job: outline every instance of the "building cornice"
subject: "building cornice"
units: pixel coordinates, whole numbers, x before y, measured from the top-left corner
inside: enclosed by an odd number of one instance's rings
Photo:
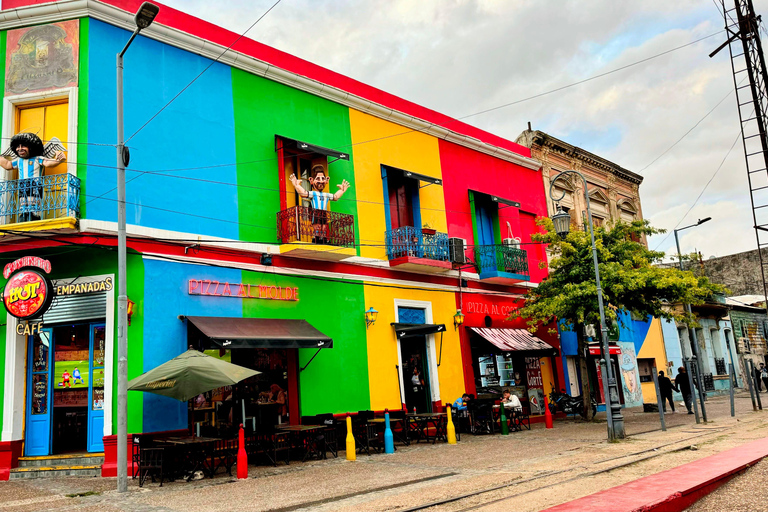
[[[539,170],[541,166],[538,161],[515,152],[480,140],[476,138],[389,107],[314,79],[289,71],[247,54],[234,50],[225,51],[227,47],[186,32],[157,22],[141,32],[143,36],[210,59],[215,59],[224,64],[312,94],[422,133],[534,170]],[[64,0],[56,2],[33,5],[0,12],[0,31],[36,24],[51,23],[75,18],[90,17],[129,31],[134,29],[134,14],[112,5],[94,0]]]
[[[624,180],[638,185],[642,183],[643,177],[591,152],[570,144],[538,130],[533,132],[530,140],[531,148],[538,146],[541,148],[546,148],[551,152],[569,158],[573,158],[598,169],[608,172]]]

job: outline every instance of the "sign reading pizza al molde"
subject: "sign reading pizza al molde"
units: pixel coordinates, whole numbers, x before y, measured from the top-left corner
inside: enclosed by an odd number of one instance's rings
[[[50,261],[35,257],[23,257],[5,266],[3,274],[8,280],[3,293],[3,303],[10,314],[22,320],[29,320],[39,317],[47,311],[51,304],[54,295],[52,283],[45,275],[36,269],[49,273],[51,269]]]

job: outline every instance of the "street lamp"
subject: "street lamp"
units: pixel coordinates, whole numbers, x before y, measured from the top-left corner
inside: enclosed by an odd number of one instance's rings
[[[123,56],[139,32],[151,24],[159,11],[159,7],[149,2],[143,2],[134,18],[136,28],[127,43],[117,56],[116,70],[117,74],[116,90],[117,108],[117,185],[118,219],[118,308],[117,331],[118,335],[117,346],[118,364],[117,385],[118,389],[117,418],[117,492],[127,492],[127,486],[127,333],[128,307],[126,265],[126,218],[125,195],[125,167],[129,162],[129,153],[124,144],[123,89]]]
[[[690,336],[693,341],[693,350],[696,361],[698,377],[698,392],[703,421],[707,422],[707,415],[704,400],[704,394],[702,389],[703,385],[703,379],[702,362],[700,357],[697,337],[695,329],[691,329],[686,326]],[[674,234],[676,243],[679,266],[680,270],[683,271],[683,266],[679,241],[678,232],[690,228],[698,226],[711,220],[711,216],[697,221],[697,223],[674,230]],[[684,305],[687,312],[691,317],[692,313],[690,303]]]
[[[549,193],[551,199],[557,203],[566,195],[564,190],[558,199],[554,197],[554,187],[556,182],[570,174],[578,175],[583,182],[591,241],[600,319],[601,337],[601,367],[607,377],[603,379],[603,391],[606,398],[606,406],[608,437],[609,441],[625,438],[624,421],[619,400],[617,382],[613,372],[612,365],[608,363],[610,357],[608,339],[608,330],[606,325],[602,292],[594,233],[587,182],[584,176],[578,171],[569,170],[561,172],[551,181]],[[558,204],[558,210],[552,217],[556,233],[563,239],[568,233],[570,228],[570,217]]]

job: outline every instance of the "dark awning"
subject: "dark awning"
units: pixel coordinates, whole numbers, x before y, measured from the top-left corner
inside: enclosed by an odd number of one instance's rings
[[[410,171],[397,168],[391,166],[385,165],[387,170],[401,173],[405,177],[432,184],[438,185],[442,185],[442,179],[429,176],[417,173]]]
[[[543,356],[552,355],[557,355],[557,349],[535,336],[525,329],[487,328],[481,328],[471,327],[470,329],[500,349],[506,351],[524,352],[533,355],[539,355]]]
[[[349,160],[349,154],[341,152],[337,150],[323,147],[311,144],[294,139],[289,138],[278,135],[276,135],[276,140],[281,139],[285,142],[295,143],[297,150],[309,153],[315,153],[334,158],[344,160]]]
[[[390,325],[394,326],[397,337],[401,339],[408,337],[419,336],[445,332],[446,328],[444,324],[415,324],[393,323]]]
[[[508,199],[503,198],[498,196],[474,190],[469,190],[475,194],[482,194],[490,198],[494,202],[495,202],[518,208],[520,208],[521,204],[519,202]]]
[[[332,339],[320,332],[305,320],[269,319],[231,317],[205,317],[187,316],[187,320],[218,347],[231,349],[236,348],[332,348]]]

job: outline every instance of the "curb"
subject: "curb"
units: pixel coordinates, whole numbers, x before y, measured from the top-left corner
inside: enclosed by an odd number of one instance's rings
[[[768,455],[768,437],[766,437],[705,458],[605,490],[543,510],[542,512],[681,512],[694,503]]]

